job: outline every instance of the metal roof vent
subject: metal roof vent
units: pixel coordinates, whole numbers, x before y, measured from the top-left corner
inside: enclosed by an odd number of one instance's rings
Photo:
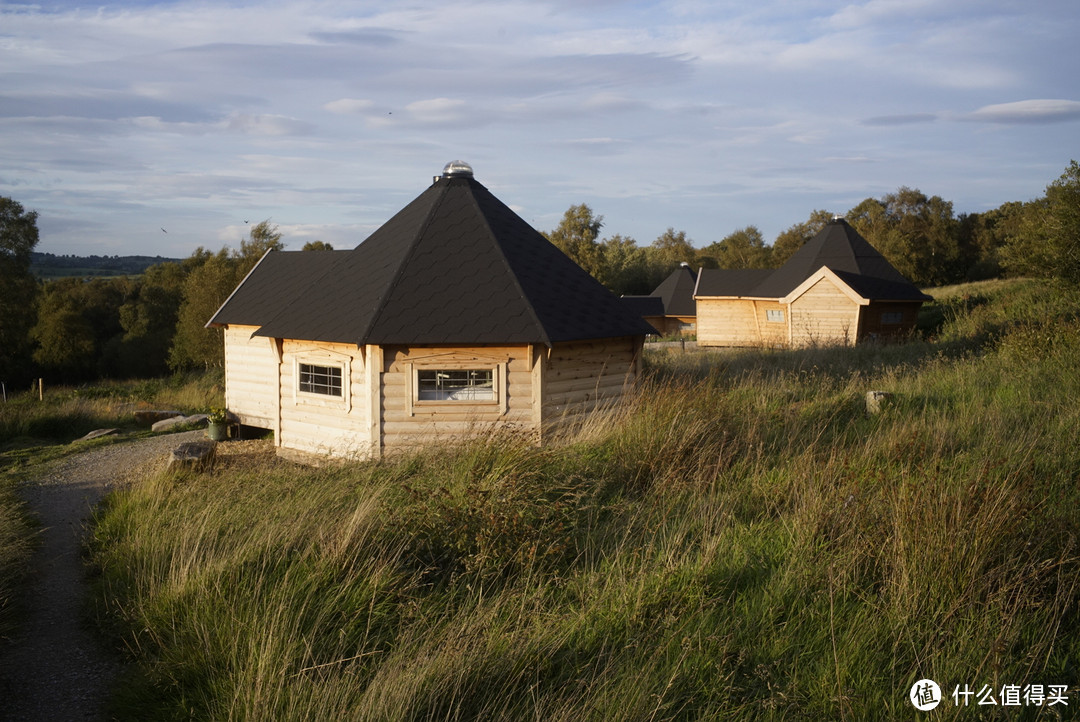
[[[448,178],[463,177],[472,178],[474,175],[471,165],[466,162],[459,160],[455,160],[446,164],[443,170],[443,177]]]

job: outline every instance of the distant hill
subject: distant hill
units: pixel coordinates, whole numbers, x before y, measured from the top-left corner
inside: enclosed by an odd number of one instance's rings
[[[179,262],[182,260],[157,256],[101,256],[96,255],[86,256],[64,255],[60,256],[50,253],[33,252],[31,260],[31,271],[40,278],[79,277],[104,277],[142,274],[149,266],[167,262]]]

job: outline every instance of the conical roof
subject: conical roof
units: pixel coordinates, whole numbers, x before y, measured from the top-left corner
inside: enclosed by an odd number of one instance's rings
[[[647,334],[652,329],[622,306],[618,299],[471,176],[457,167],[438,178],[431,186],[264,323],[256,336],[365,344],[432,344],[543,343]]]
[[[788,259],[786,263],[777,270],[729,271],[718,269],[703,269],[697,291],[698,296],[740,296],[764,298],[783,298],[823,267],[827,267],[864,298],[875,300],[926,300],[930,299],[890,264],[887,259],[842,218],[836,218],[825,225],[821,231]]]

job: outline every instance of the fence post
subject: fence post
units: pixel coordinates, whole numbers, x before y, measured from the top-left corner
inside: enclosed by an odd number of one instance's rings
[[[39,378],[38,383],[39,401],[43,401],[43,378]]]
[[[4,382],[0,382],[0,389],[2,389],[3,399],[3,400],[5,404],[7,403],[6,388],[6,383]]]

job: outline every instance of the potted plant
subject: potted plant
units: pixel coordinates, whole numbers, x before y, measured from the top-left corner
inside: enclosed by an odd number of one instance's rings
[[[228,414],[225,409],[217,408],[211,408],[207,416],[207,424],[208,422],[207,434],[210,439],[216,441],[223,441],[227,438],[228,428]]]

